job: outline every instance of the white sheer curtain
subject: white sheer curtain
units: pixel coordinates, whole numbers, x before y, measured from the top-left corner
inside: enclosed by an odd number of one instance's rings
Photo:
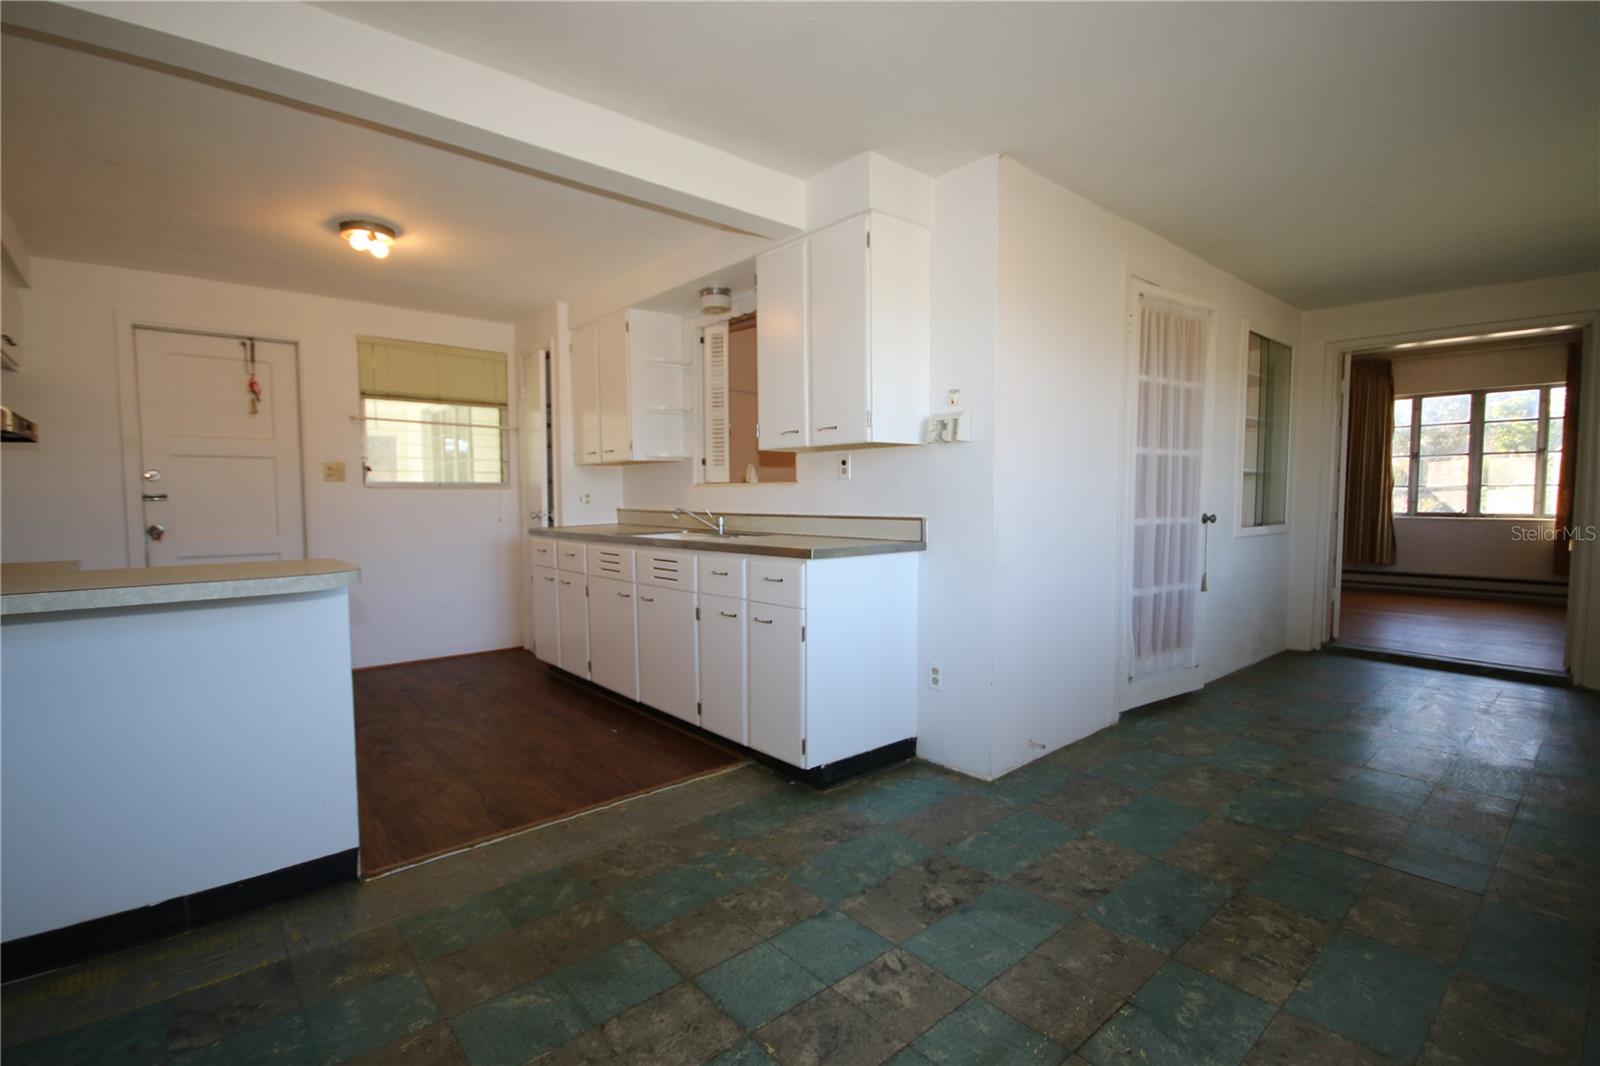
[[[1134,476],[1131,638],[1133,678],[1139,678],[1196,665],[1196,613],[1200,588],[1200,484],[1209,312],[1146,293],[1139,294],[1138,401]]]

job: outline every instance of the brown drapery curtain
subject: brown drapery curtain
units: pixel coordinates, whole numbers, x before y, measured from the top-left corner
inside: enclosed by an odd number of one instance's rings
[[[1343,541],[1343,565],[1394,566],[1396,552],[1392,508],[1393,474],[1390,451],[1394,427],[1394,388],[1392,367],[1388,359],[1353,359],[1349,395],[1349,423]]]
[[[1581,344],[1575,343],[1568,348],[1566,383],[1567,387],[1563,429],[1562,463],[1555,512],[1555,528],[1553,572],[1556,576],[1568,576],[1570,572],[1571,552],[1567,531],[1572,527],[1574,512],[1575,467],[1577,463],[1578,415],[1578,401],[1581,388]]]

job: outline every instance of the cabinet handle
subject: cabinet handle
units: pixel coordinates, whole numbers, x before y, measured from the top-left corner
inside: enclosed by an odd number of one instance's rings
[[[767,619],[762,619],[756,616],[752,616],[753,621],[760,624],[773,624],[773,620]]]
[[[798,435],[801,431],[798,429],[790,429],[782,431],[780,435]]]
[[[655,602],[654,598],[652,597],[645,596],[641,594],[640,598],[640,602],[651,603]]]
[[[618,449],[605,449],[604,452],[606,454],[614,454]]]
[[[570,587],[572,583],[570,580],[563,580],[559,583]]]
[[[728,576],[729,572],[725,570],[711,570],[710,572],[713,576],[724,577]]]
[[[839,427],[836,425],[827,426],[817,427],[817,432],[830,431],[837,431]]]
[[[547,576],[542,579],[548,582],[554,582],[555,579]]]
[[[591,456],[599,453],[595,450],[590,450],[584,453]]]
[[[736,619],[740,616],[738,614],[724,611],[719,611],[719,614],[724,617]]]
[[[784,579],[780,577],[763,576],[762,580],[767,582],[776,583],[783,583]]]
[[[631,598],[631,594],[629,593],[617,592],[617,597],[626,599]]]

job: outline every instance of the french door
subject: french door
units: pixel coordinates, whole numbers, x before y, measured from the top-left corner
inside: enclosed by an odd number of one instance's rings
[[[1213,313],[1210,309],[1137,285],[1130,296],[1131,445],[1125,611],[1123,642],[1126,685],[1121,708],[1125,709],[1199,688],[1199,647],[1202,574],[1204,435]]]

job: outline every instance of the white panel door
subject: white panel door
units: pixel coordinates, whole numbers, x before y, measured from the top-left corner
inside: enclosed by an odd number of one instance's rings
[[[804,766],[805,710],[805,646],[802,638],[805,614],[802,610],[751,602],[748,606],[749,688],[749,746],[795,766]]]
[[[871,440],[867,414],[871,407],[869,333],[870,327],[868,222],[864,215],[817,233],[809,242],[809,320],[811,445],[857,444]]]
[[[534,566],[531,585],[534,652],[539,659],[552,665],[561,666],[560,651],[560,623],[558,571],[547,566]]]
[[[601,462],[622,462],[632,458],[628,363],[628,347],[625,312],[618,311],[600,320],[597,325],[597,358],[600,413]]]
[[[597,329],[594,323],[572,331],[570,357],[573,379],[571,384],[575,461],[580,464],[593,464],[601,461],[601,421],[597,355]]]
[[[705,729],[741,744],[747,743],[746,701],[747,693],[746,605],[743,600],[703,594],[700,598],[701,619],[699,628],[701,724]]]
[[[637,625],[635,607],[635,584],[615,578],[591,577],[589,581],[589,616],[591,676],[597,684],[629,699],[638,699]]]
[[[140,415],[143,511],[147,566],[305,557],[300,459],[296,347],[287,343],[141,329],[134,331]],[[259,398],[252,401],[251,372],[259,387]]]
[[[694,724],[699,724],[695,606],[695,596],[692,592],[640,584],[637,588],[639,683],[639,699],[647,705]]]
[[[764,450],[792,449],[809,445],[808,423],[809,391],[807,357],[807,241],[799,241],[757,258],[757,351],[759,447]]]
[[[587,592],[587,579],[581,572],[557,571],[557,580],[559,607],[559,647],[561,668],[584,678],[589,678],[589,616]]]

